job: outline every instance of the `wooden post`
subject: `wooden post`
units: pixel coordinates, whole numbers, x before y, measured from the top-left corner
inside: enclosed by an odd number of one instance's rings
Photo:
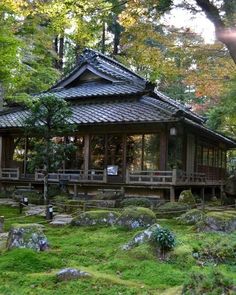
[[[175,202],[175,190],[174,186],[171,186],[170,189],[170,202]]]
[[[215,191],[215,187],[212,187],[212,198],[216,196]]]
[[[167,152],[167,139],[166,132],[168,131],[162,131],[160,135],[160,170],[165,171],[166,169]]]
[[[223,198],[224,192],[223,185],[221,185],[220,188],[220,195],[221,205],[223,205]]]
[[[176,184],[177,180],[177,170],[175,167],[172,172],[172,183],[175,184]]]
[[[126,158],[127,149],[126,138],[126,134],[124,134],[122,138],[123,151],[122,158],[122,181],[125,181],[126,179],[126,165],[127,167]]]
[[[90,139],[89,134],[86,134],[84,138],[84,174],[85,180],[88,180],[88,176],[89,164],[89,153]]]
[[[127,185],[129,182],[129,169],[126,169],[126,178],[125,181]]]
[[[77,184],[74,184],[74,189],[73,196],[76,197],[78,196],[78,193]]]
[[[28,138],[26,135],[25,139],[24,154],[24,160],[23,169],[23,173],[24,177],[26,177],[27,167],[28,150]]]
[[[205,187],[203,187],[201,189],[201,193],[202,205],[202,209],[204,212],[205,208]]]

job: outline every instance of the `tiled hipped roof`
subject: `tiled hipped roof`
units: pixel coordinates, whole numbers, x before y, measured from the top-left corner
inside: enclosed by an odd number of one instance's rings
[[[205,127],[203,118],[190,110],[191,109],[154,89],[154,85],[150,85],[146,80],[131,71],[116,61],[102,54],[92,50],[86,49],[80,57],[78,65],[65,77],[59,81],[50,89],[46,92],[37,95],[41,100],[45,96],[51,94],[61,99],[65,99],[71,103],[72,115],[70,122],[79,125],[115,124],[130,123],[145,123],[172,122],[181,120],[194,128],[197,128],[203,132],[224,142],[231,146],[236,146],[234,141]],[[24,122],[30,112],[23,108],[11,108],[0,113],[0,129],[19,128],[24,127]],[[91,73],[90,78],[80,79],[84,73]],[[99,79],[93,78],[98,77]]]

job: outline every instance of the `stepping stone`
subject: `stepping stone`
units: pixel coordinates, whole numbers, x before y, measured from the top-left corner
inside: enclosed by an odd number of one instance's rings
[[[63,214],[57,214],[59,215],[55,215],[52,222],[50,222],[50,224],[56,226],[60,226],[69,225],[71,223],[72,219],[73,219],[71,215]]]
[[[31,216],[36,215],[43,216],[44,218],[46,210],[46,206],[30,205],[26,206],[28,207],[24,207],[26,208],[25,215],[29,216],[33,215]]]

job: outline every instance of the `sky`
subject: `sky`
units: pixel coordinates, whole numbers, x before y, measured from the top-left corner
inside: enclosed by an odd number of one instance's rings
[[[171,11],[171,13],[165,16],[164,21],[168,23],[168,25],[172,25],[179,28],[189,28],[198,34],[202,35],[206,43],[214,43],[215,37],[215,33],[214,26],[206,17],[204,13],[198,13],[194,15],[194,14],[189,11],[185,10],[181,8],[176,8]],[[179,0],[175,0],[175,4],[178,4]]]

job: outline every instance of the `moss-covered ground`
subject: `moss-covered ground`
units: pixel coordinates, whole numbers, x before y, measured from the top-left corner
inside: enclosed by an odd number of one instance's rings
[[[0,251],[0,294],[13,295],[41,294],[45,295],[78,294],[105,294],[163,294],[167,295],[176,294],[181,294],[182,285],[188,278],[191,271],[196,271],[200,273],[210,273],[213,268],[219,270],[226,276],[236,281],[236,263],[222,263],[217,265],[209,262],[203,267],[196,262],[192,255],[193,251],[204,243],[217,241],[224,238],[224,234],[210,233],[196,233],[193,227],[180,225],[173,219],[162,219],[157,222],[173,231],[177,238],[177,245],[168,261],[159,261],[150,245],[144,244],[129,251],[121,251],[121,246],[130,240],[138,230],[128,231],[113,227],[100,228],[76,227],[68,227],[59,228],[46,225],[45,232],[51,245],[51,250],[38,253],[25,249],[18,249],[10,251]],[[69,282],[57,282],[55,274],[60,269],[65,267],[74,267],[91,273],[93,277]],[[20,217],[17,209],[1,206],[0,215],[4,215],[6,219],[5,229],[7,230],[14,223],[40,222],[44,223],[44,219],[39,217]],[[226,235],[228,239],[236,241],[236,233]]]

